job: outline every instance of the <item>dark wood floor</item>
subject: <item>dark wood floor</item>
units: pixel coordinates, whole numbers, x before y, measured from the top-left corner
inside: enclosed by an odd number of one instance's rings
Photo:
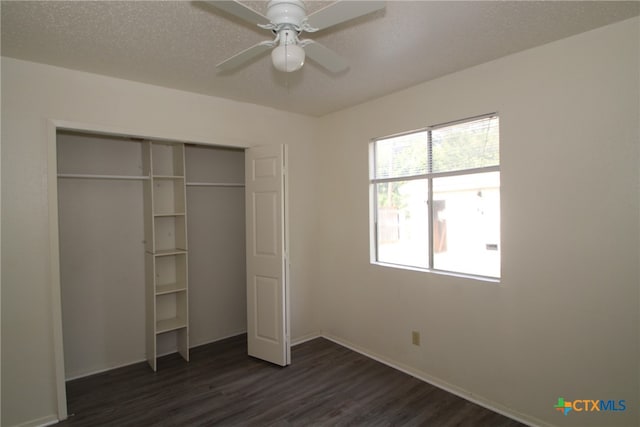
[[[154,374],[145,362],[69,382],[67,386],[69,418],[57,426],[246,426],[323,426],[327,425],[388,426],[422,425],[433,426],[522,426],[517,422],[478,406],[327,340],[319,338],[292,348],[292,365],[282,368],[246,356],[246,336],[239,336],[191,350],[191,363],[187,363],[174,354],[158,360],[158,371]]]

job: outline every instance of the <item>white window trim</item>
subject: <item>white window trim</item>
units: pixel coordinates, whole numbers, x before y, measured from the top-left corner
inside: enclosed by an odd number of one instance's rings
[[[468,175],[491,172],[500,172],[500,165],[443,172],[430,173],[390,178],[375,178],[376,162],[376,141],[384,140],[420,132],[428,132],[429,139],[432,131],[439,128],[452,126],[485,118],[499,117],[498,113],[494,112],[439,124],[382,137],[371,139],[369,146],[369,184],[370,216],[369,220],[370,228],[370,264],[378,266],[457,277],[473,279],[493,283],[501,283],[502,271],[500,273],[500,277],[472,274],[434,268],[433,233],[429,231],[429,253],[428,268],[424,268],[415,266],[379,261],[378,252],[378,198],[376,188],[377,184],[416,180],[428,180],[428,226],[432,229],[433,219],[433,179],[443,177]],[[429,142],[429,151],[431,148],[431,142]]]

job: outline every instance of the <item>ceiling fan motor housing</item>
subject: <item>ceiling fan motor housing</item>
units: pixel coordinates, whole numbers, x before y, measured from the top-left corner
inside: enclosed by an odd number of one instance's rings
[[[303,2],[299,0],[272,0],[268,3],[266,16],[274,26],[279,27],[285,25],[289,25],[294,27],[299,31],[303,21],[306,17],[306,9]]]

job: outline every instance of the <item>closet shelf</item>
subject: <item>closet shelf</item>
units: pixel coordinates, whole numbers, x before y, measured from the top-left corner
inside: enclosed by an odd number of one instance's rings
[[[67,174],[62,173],[58,174],[58,178],[77,179],[95,179],[118,180],[147,180],[150,178],[147,176],[123,175],[110,175],[88,174]]]
[[[167,212],[163,213],[154,213],[153,216],[156,217],[170,217],[183,216],[186,214],[183,212]]]
[[[161,285],[157,285],[156,288],[156,295],[161,295],[175,293],[180,292],[184,292],[188,289],[184,283],[170,283],[172,284]]]
[[[219,183],[197,182],[188,182],[187,181],[186,186],[199,187],[245,187],[245,183]]]
[[[187,253],[187,250],[179,248],[174,248],[176,249],[157,250],[151,254],[157,257],[166,256],[176,255],[185,254]]]
[[[180,180],[184,179],[184,176],[182,175],[152,175],[153,179],[164,180]]]
[[[156,321],[156,334],[160,334],[178,329],[184,328],[188,325],[185,320],[179,317],[169,319],[161,320]]]

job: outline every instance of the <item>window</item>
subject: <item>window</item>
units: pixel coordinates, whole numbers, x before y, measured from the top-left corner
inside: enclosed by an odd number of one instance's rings
[[[404,134],[376,139],[371,144],[372,252],[372,262],[384,264],[494,278],[500,278],[500,174],[499,151],[499,120],[496,113],[434,126]]]

